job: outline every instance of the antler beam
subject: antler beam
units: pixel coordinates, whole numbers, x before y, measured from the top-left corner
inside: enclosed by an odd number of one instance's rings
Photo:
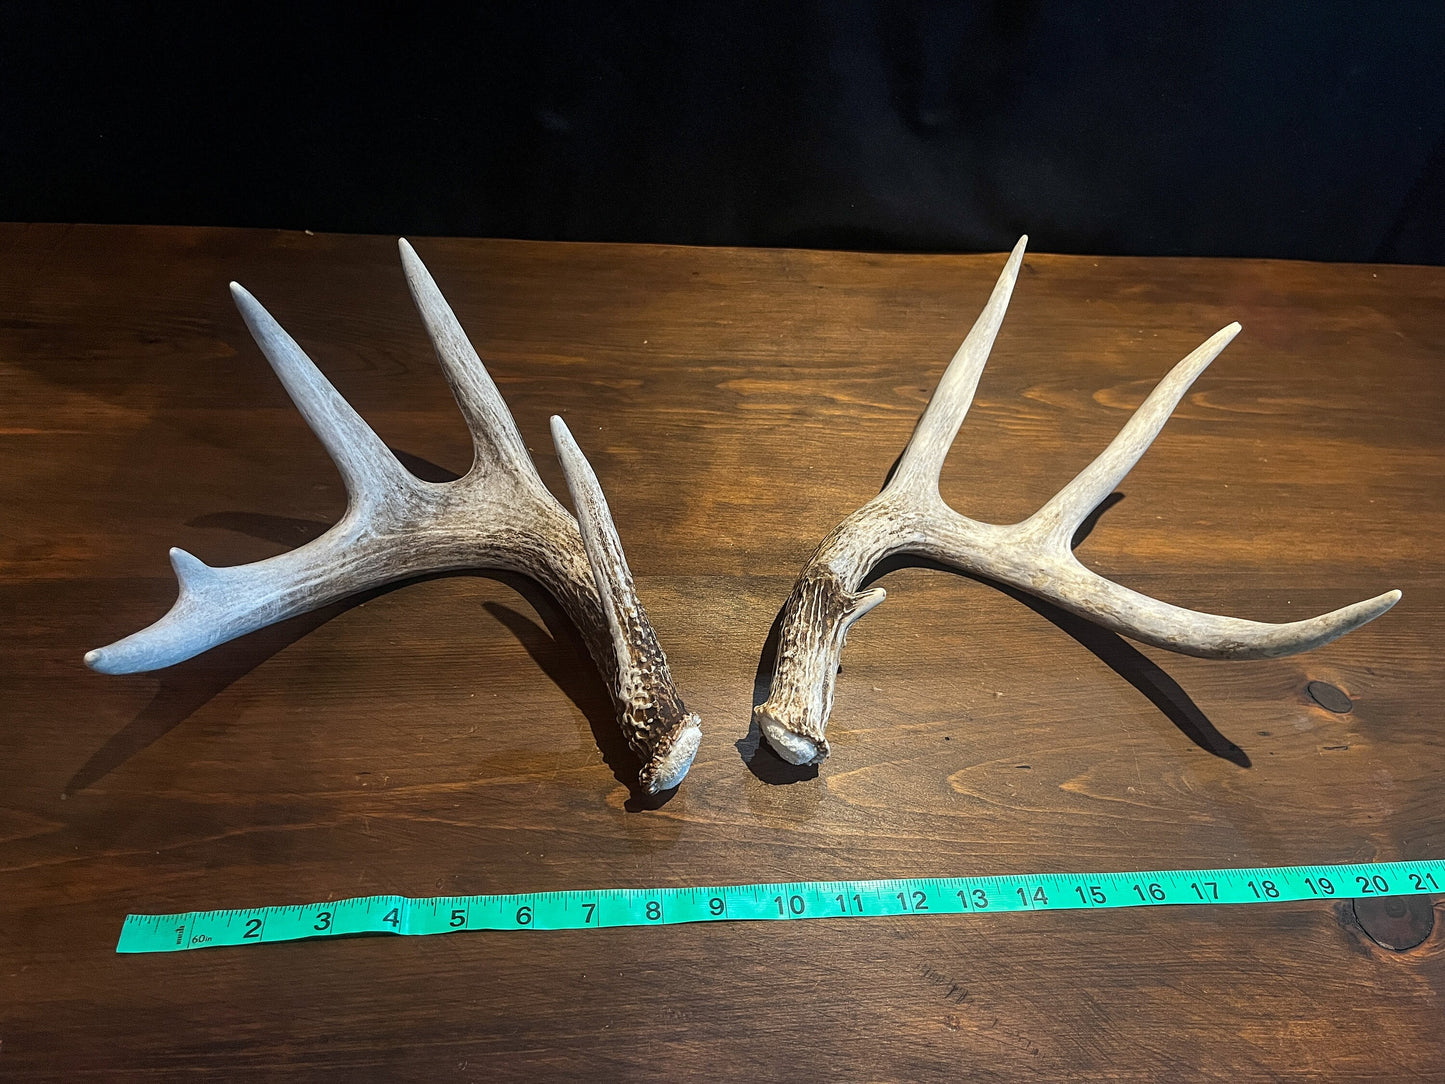
[[[1186,357],[1155,388],[1104,452],[1031,517],[1014,525],[985,524],[963,516],[946,505],[938,492],[941,467],[968,409],[1004,315],[1023,257],[1027,237],[1015,246],[985,308],[945,372],[886,487],[831,531],[807,562],[785,607],[769,699],[754,711],[761,732],[783,758],[795,764],[818,763],[830,753],[825,734],[841,652],[850,626],[886,598],[882,588],[858,589],[877,562],[897,553],[918,555],[1013,586],[1134,639],[1168,650],[1201,657],[1244,659],[1286,656],[1319,647],[1384,613],[1402,596],[1398,590],[1307,620],[1274,625],[1181,609],[1125,588],[1088,570],[1072,554],[1071,539],[1084,518],[1108,496],[1149,446],[1191,384],[1241,329],[1237,322],[1223,328]]]
[[[553,497],[539,478],[506,404],[429,273],[407,241],[399,245],[408,286],[472,436],[475,460],[467,475],[448,483],[432,483],[412,475],[326,379],[298,345],[248,292],[233,282],[232,293],[245,322],[302,415],[331,455],[348,489],[348,508],[340,521],[317,539],[295,550],[248,565],[212,568],[180,548],[169,552],[181,589],[174,607],[156,623],[115,643],[86,653],[85,662],[97,671],[118,675],[170,666],[244,634],[374,587],[426,572],[490,567],[525,574],[546,587],[579,630],[608,686],[624,736],[642,763],[638,784],[651,794],[677,786],[686,774],[701,739],[699,718],[685,708],[633,583],[603,494],[591,469],[560,417],[551,418],[553,438],[582,527]]]

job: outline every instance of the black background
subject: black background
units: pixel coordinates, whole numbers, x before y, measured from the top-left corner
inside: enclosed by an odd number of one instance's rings
[[[0,11],[0,219],[262,226],[354,232],[940,251],[1003,250],[1025,231],[1038,251],[1445,263],[1445,5],[1326,2],[1173,5],[883,2],[693,4],[668,2],[362,8],[7,4]]]

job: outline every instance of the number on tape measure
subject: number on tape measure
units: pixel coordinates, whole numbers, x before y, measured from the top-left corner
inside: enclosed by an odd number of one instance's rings
[[[316,904],[126,917],[117,952],[144,953],[377,933],[419,936],[471,930],[564,930],[724,921],[842,919],[1182,905],[1237,905],[1440,892],[1445,880],[1445,861],[1408,862],[1145,872],[750,884],[714,887],[625,889],[417,898],[377,895]]]

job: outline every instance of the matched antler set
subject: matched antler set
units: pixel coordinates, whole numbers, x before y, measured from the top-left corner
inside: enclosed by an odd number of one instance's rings
[[[685,708],[639,598],[598,480],[560,417],[550,419],[553,439],[578,516],[575,520],[543,486],[505,403],[433,280],[408,243],[399,243],[409,288],[474,441],[474,463],[465,477],[443,484],[411,475],[254,297],[233,282],[232,294],[251,333],[342,475],[350,499],[343,519],[313,542],[275,557],[241,566],[212,568],[180,548],[169,551],[181,591],[172,609],[152,626],[85,656],[86,664],[103,673],[129,673],[167,667],[236,637],[374,587],[426,572],[479,568],[519,571],[546,587],[578,628],[611,694],[621,729],[642,765],[638,785],[653,794],[679,785],[701,739],[700,720]],[[1268,658],[1318,647],[1384,613],[1401,597],[1396,590],[1309,620],[1270,624],[1184,610],[1130,590],[1088,571],[1071,553],[1073,533],[1141,457],[1194,380],[1240,330],[1231,323],[1190,354],[1156,387],[1106,450],[1032,517],[1006,527],[971,520],[945,505],[938,491],[940,469],[974,395],[1022,263],[1026,237],[1016,245],[983,312],[948,367],[885,488],[827,535],[805,566],[785,607],[770,697],[754,711],[761,733],[784,759],[799,764],[820,762],[829,752],[825,733],[841,651],[850,625],[886,598],[883,589],[858,590],[878,561],[897,553],[924,556],[1020,589],[1145,643],[1187,654],[1215,658]]]

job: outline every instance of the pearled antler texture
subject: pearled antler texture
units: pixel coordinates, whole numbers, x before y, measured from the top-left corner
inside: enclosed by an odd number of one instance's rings
[[[1323,645],[1387,611],[1400,597],[1398,590],[1307,620],[1275,624],[1218,616],[1180,608],[1131,590],[1091,572],[1074,557],[1070,541],[1082,522],[1113,490],[1149,446],[1191,384],[1241,329],[1237,323],[1223,328],[1181,361],[1155,388],[1104,452],[1030,518],[1012,525],[994,525],[967,518],[946,505],[938,492],[941,467],[968,409],[1004,315],[1024,254],[1026,237],[1013,250],[988,303],[942,377],[888,483],[879,494],[841,522],[823,540],[802,570],[784,610],[769,699],[754,710],[760,731],[783,758],[797,764],[820,762],[830,752],[825,735],[841,653],[849,626],[885,599],[884,589],[858,590],[873,567],[895,553],[921,556],[1006,584],[1147,644],[1203,658],[1255,659],[1290,655]]]
[[[651,794],[676,786],[685,775],[700,742],[700,721],[683,704],[634,585],[598,481],[560,418],[552,418],[553,439],[579,516],[575,520],[542,484],[508,408],[432,278],[407,241],[399,242],[408,286],[474,440],[474,462],[467,475],[447,483],[427,482],[410,473],[331,385],[296,343],[245,289],[232,283],[232,293],[248,327],[297,406],[336,464],[349,494],[347,512],[335,526],[301,548],[251,564],[213,569],[180,548],[169,551],[181,591],[172,609],[153,625],[84,657],[89,666],[104,673],[129,673],[169,666],[239,636],[370,588],[427,572],[481,568],[514,571],[533,578],[550,592],[580,632],[608,687],[624,736],[642,763],[638,784]]]

